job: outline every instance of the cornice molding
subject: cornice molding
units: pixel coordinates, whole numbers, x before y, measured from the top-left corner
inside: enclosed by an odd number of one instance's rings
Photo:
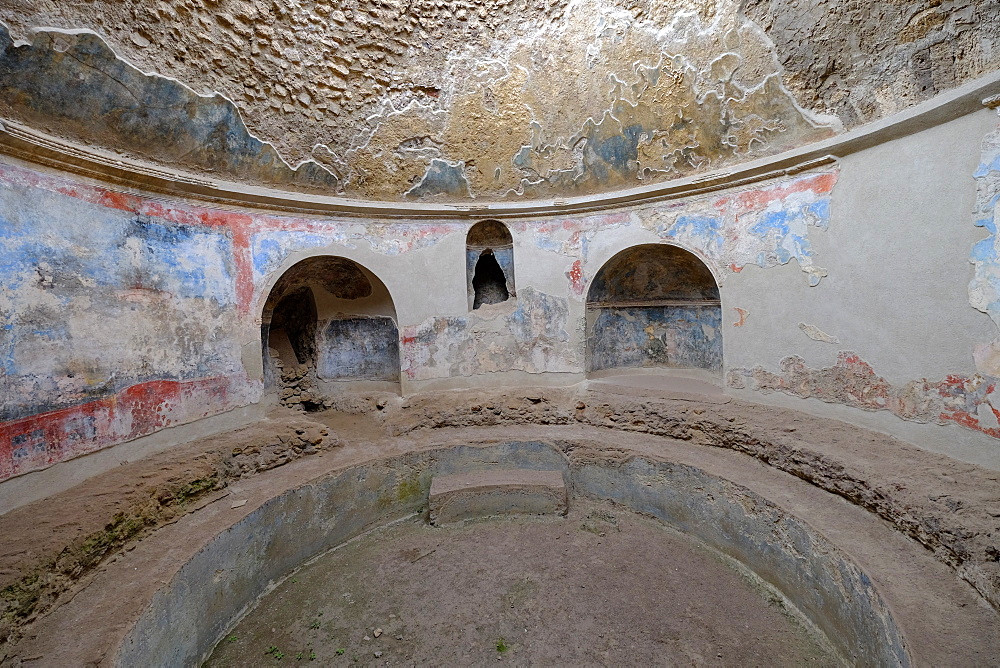
[[[74,174],[138,194],[166,195],[191,199],[214,205],[307,215],[444,220],[502,219],[558,216],[624,208],[696,195],[746,185],[833,164],[838,159],[873,146],[916,133],[983,109],[983,105],[1000,98],[1000,70],[891,116],[824,140],[778,154],[703,174],[656,184],[598,194],[561,198],[480,202],[476,201],[448,203],[368,201],[227,182],[143,162],[101,150],[81,146],[5,120],[0,120],[0,153],[32,164]]]

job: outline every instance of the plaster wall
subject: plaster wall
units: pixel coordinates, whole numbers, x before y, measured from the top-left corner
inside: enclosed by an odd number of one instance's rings
[[[928,448],[997,468],[1000,458],[995,442],[967,429],[941,428],[941,423],[958,422],[982,431],[996,428],[992,404],[983,402],[992,389],[996,372],[976,363],[975,352],[998,337],[995,324],[970,304],[970,283],[974,279],[973,247],[984,240],[984,231],[974,226],[978,187],[972,177],[980,167],[982,141],[997,125],[997,113],[985,109],[960,119],[842,158],[827,232],[813,237],[816,255],[829,275],[813,288],[792,281],[793,267],[764,272],[751,266],[727,286],[729,305],[724,316],[736,323],[744,309],[743,325],[726,329],[726,356],[729,389],[740,396],[803,409],[885,431]]]
[[[924,447],[995,468],[1000,460],[996,411],[990,398],[998,375],[984,350],[996,337],[994,299],[970,300],[972,246],[983,240],[974,209],[992,213],[993,163],[984,158],[984,140],[997,126],[996,114],[985,110],[851,155],[811,171],[703,195],[602,212],[504,220],[513,238],[516,297],[469,312],[465,237],[474,219],[427,220],[302,215],[232,209],[123,192],[7,159],[0,165],[4,282],[0,296],[4,421],[0,425],[0,475],[8,478],[224,411],[257,403],[265,396],[259,332],[264,303],[281,274],[304,258],[328,254],[354,260],[384,284],[393,308],[378,298],[362,311],[392,316],[398,329],[401,389],[406,394],[430,388],[575,383],[585,378],[585,294],[602,265],[623,249],[642,243],[674,243],[704,260],[721,288],[724,371],[728,391],[753,400],[778,402],[890,432]],[[987,252],[976,264],[983,294],[997,262]],[[327,315],[342,307],[324,296],[318,301]]]

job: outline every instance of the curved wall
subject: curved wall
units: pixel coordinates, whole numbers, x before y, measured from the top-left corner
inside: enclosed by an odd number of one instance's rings
[[[519,0],[311,1],[186,0],[153,5],[141,0],[9,0],[0,13],[0,116],[62,138],[210,178],[376,201],[516,201],[599,193],[668,181],[780,153],[903,110],[998,69],[1000,25],[996,0],[878,0],[861,4],[815,0],[794,4],[772,0]]]
[[[260,331],[263,302],[280,275],[307,256],[332,255],[352,259],[383,280],[396,310],[402,392],[500,384],[567,384],[583,380],[585,368],[585,294],[594,275],[612,256],[634,245],[665,242],[689,250],[707,265],[720,285],[726,390],[751,400],[777,402],[886,431],[927,448],[992,468],[998,467],[997,332],[996,261],[993,238],[998,179],[996,114],[988,109],[955,113],[956,97],[875,130],[881,142],[860,151],[856,139],[844,140],[842,158],[787,174],[782,160],[758,169],[753,183],[744,171],[686,183],[668,199],[607,199],[602,211],[561,212],[559,205],[522,217],[515,206],[491,216],[442,207],[432,222],[420,214],[300,214],[231,207],[120,189],[5,157],[0,165],[0,262],[5,282],[0,297],[0,362],[5,381],[0,392],[0,476],[5,479],[124,442],[123,460],[145,435],[257,403],[264,399]],[[469,312],[465,236],[474,221],[501,217],[513,236],[517,299]]]
[[[634,459],[628,461],[572,463],[551,444],[540,442],[510,442],[495,446],[442,449],[358,466],[277,496],[205,545],[156,596],[126,636],[115,659],[115,665],[188,665],[203,660],[236,620],[270,585],[306,560],[370,528],[425,507],[432,475],[483,470],[500,466],[539,470],[561,470],[576,493],[611,500],[654,516],[739,561],[784,594],[851,664],[905,666],[910,664],[903,640],[887,607],[867,576],[821,535],[752,492],[693,467]]]

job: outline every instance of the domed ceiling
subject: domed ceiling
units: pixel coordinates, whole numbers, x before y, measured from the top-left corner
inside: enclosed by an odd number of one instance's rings
[[[150,0],[93,0],[86,2],[6,0],[0,16],[0,117],[64,139],[216,179],[372,200],[485,201],[597,194],[704,172],[810,143],[900,109],[1000,67],[1000,0],[877,1],[653,0],[350,0],[342,1]]]

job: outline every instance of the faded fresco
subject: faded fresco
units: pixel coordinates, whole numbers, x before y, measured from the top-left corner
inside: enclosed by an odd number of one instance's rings
[[[662,367],[701,368],[721,373],[722,360],[721,308],[717,306],[687,305],[673,305],[660,307],[599,308],[588,338],[587,371],[629,367]]]
[[[981,344],[971,351],[978,374],[952,374],[943,379],[919,379],[897,386],[878,375],[871,365],[854,352],[841,350],[834,366],[817,369],[808,367],[800,356],[790,356],[781,360],[777,374],[760,366],[731,370],[726,381],[731,387],[769,392],[775,391],[871,411],[888,411],[903,419],[918,422],[944,424],[954,423],[1000,439],[1000,340]],[[974,174],[977,190],[974,224],[988,232],[989,236],[973,246],[969,259],[975,268],[975,275],[969,286],[970,305],[990,316],[1000,328],[1000,257],[998,253],[997,225],[1000,208],[1000,127],[984,139],[981,163]],[[811,325],[800,323],[800,329],[813,340],[836,344],[840,341]]]
[[[894,385],[877,374],[871,365],[852,352],[841,351],[834,366],[817,369],[808,367],[799,356],[790,356],[780,360],[780,374],[769,371],[760,366],[749,369],[737,369],[730,372],[727,379],[729,386],[740,389],[747,388],[767,393],[776,391],[804,398],[813,398],[830,403],[837,403],[868,411],[888,411],[902,419],[916,422],[944,424],[955,423],[981,432],[995,438],[1000,438],[1000,379],[979,375],[965,376],[951,375],[942,380],[919,379],[902,385]]]
[[[749,264],[767,268],[786,264],[794,260],[807,275],[810,285],[817,286],[827,271],[815,263],[815,253],[809,240],[811,230],[825,230],[829,227],[832,190],[837,183],[838,171],[826,171],[780,181],[771,184],[692,202],[684,201],[668,206],[651,208],[640,214],[644,226],[654,231],[665,240],[675,242],[695,251],[718,267],[737,273]]]
[[[984,139],[981,161],[974,175],[977,187],[976,209],[974,213],[974,225],[983,229],[989,235],[973,247],[970,260],[975,267],[975,276],[969,286],[970,303],[977,309],[989,315],[996,325],[1000,328],[1000,255],[998,251],[998,241],[997,226],[1000,221],[1000,125]],[[1000,376],[1000,364],[995,368]]]
[[[468,223],[376,222],[352,218],[309,218],[228,211],[126,194],[10,165],[0,165],[0,241],[4,281],[0,295],[0,369],[3,373],[0,462],[5,477],[257,400],[262,385],[245,377],[237,332],[259,332],[258,318],[278,272],[294,254],[327,248],[332,255],[353,248],[369,249],[387,258],[378,271],[389,271],[393,256],[432,248],[447,236],[468,233]],[[598,234],[629,226],[646,226],[670,242],[679,236],[722,277],[739,271],[745,260],[772,266],[793,260],[812,268],[811,230],[825,228],[835,171],[766,184],[740,192],[619,212],[541,221],[510,221],[517,243],[536,246],[565,269],[565,291],[553,295],[531,285],[518,289],[515,299],[487,307],[493,311],[436,316],[420,323],[402,323],[398,337],[376,338],[359,319],[357,332],[317,330],[317,342],[329,333],[317,372],[329,378],[368,373],[388,378],[394,364],[410,381],[508,371],[578,373],[584,369],[584,323],[570,318],[571,301],[583,302],[592,241]],[[360,298],[372,289],[350,263],[327,258],[315,266],[309,284],[326,285],[343,298]],[[684,342],[662,334],[663,322],[650,322],[653,334],[644,336],[676,359],[683,359]],[[372,355],[378,371],[357,367],[361,355],[337,347],[336,341],[358,343],[357,350],[386,350]],[[688,224],[691,215],[708,209],[720,212],[715,224],[699,227]],[[707,320],[689,332],[711,341]],[[513,247],[498,259],[513,275]],[[400,340],[397,365],[387,342]],[[697,363],[716,366],[712,353]],[[282,295],[302,286],[281,284]]]
[[[134,157],[169,166],[181,166],[228,180],[325,191],[337,188],[338,179],[316,162],[307,162],[294,169],[286,164],[271,145],[261,141],[248,132],[235,106],[221,95],[201,96],[175,80],[147,75],[119,58],[101,38],[93,34],[40,33],[28,44],[15,45],[6,27],[0,24],[0,116],[88,145],[123,150]]]
[[[601,267],[590,267],[594,237],[617,229],[637,225],[654,232],[664,243],[681,245],[714,270],[719,283],[723,283],[728,275],[737,274],[749,265],[770,268],[794,262],[803,270],[809,285],[817,285],[828,272],[819,265],[810,238],[813,233],[827,230],[830,222],[832,193],[840,173],[834,169],[769,182],[712,196],[681,200],[611,213],[536,221],[512,222],[510,226],[521,242],[553,255],[564,266],[570,294],[581,298]]]
[[[185,170],[379,200],[522,198],[597,192],[666,180],[786,150],[901,110],[995,70],[1000,64],[995,0],[950,0],[944,4],[905,0],[778,2],[774,0],[545,0],[489,0],[345,0],[337,3],[188,0],[177,10],[143,0],[7,0],[0,11],[14,38],[28,43],[9,53],[11,79],[29,98],[7,109],[8,117],[94,145],[130,153],[129,138],[140,140],[134,151],[153,161],[176,157]],[[183,99],[192,117],[169,134],[162,123],[180,112]],[[88,110],[110,111],[107,128],[86,122]],[[46,98],[79,101],[79,111],[45,104]],[[204,149],[185,154],[193,137],[205,138]],[[160,109],[150,91],[158,91],[172,104]],[[69,33],[90,30],[108,42]],[[81,55],[91,71],[62,54]],[[42,25],[63,31],[32,33]]]
[[[554,372],[579,372],[582,366],[581,353],[570,344],[569,299],[546,294],[528,286],[518,293],[516,308],[506,315],[491,320],[474,316],[435,317],[417,325],[403,327],[401,333],[401,356],[403,373],[409,380],[423,380],[509,371],[522,371],[531,373]]]
[[[483,13],[450,0],[436,8],[378,3],[365,8],[309,11],[294,5],[274,16],[272,8],[225,0],[220,4],[186,6],[202,19],[196,30],[166,25],[184,18],[152,15],[134,3],[95,2],[79,8],[37,6],[0,15],[24,41],[15,43],[5,27],[0,34],[0,111],[4,117],[85,145],[120,151],[138,158],[220,178],[376,200],[530,198],[605,192],[712,170],[826,138],[841,128],[838,119],[804,110],[785,88],[771,40],[730,1],[702,13],[661,0],[640,11],[626,3],[558,0],[543,8],[505,6]],[[60,26],[65,30],[30,32],[37,25]],[[42,23],[25,26],[26,13]]]
[[[626,301],[699,300],[719,300],[719,290],[713,275],[701,260],[691,253],[675,246],[652,244],[645,244],[627,249],[619,253],[602,268],[592,282],[587,297],[588,304],[603,303],[611,304]]]
[[[702,368],[717,372],[722,368],[721,308],[718,287],[710,270],[693,254],[677,247],[663,244],[643,244],[620,252],[599,271],[588,290],[587,371],[594,371],[625,367],[669,367]]]
[[[397,381],[400,375],[399,342],[398,330],[394,321],[387,317],[346,317],[333,319],[320,329],[317,348],[317,376],[322,380],[374,380]]]
[[[231,334],[239,327],[233,237],[226,229],[198,222],[178,220],[116,206],[117,200],[90,202],[68,193],[38,189],[30,172],[0,166],[0,347],[0,477],[4,478],[179,423],[187,422],[249,403],[257,394],[242,368],[239,343]]]

